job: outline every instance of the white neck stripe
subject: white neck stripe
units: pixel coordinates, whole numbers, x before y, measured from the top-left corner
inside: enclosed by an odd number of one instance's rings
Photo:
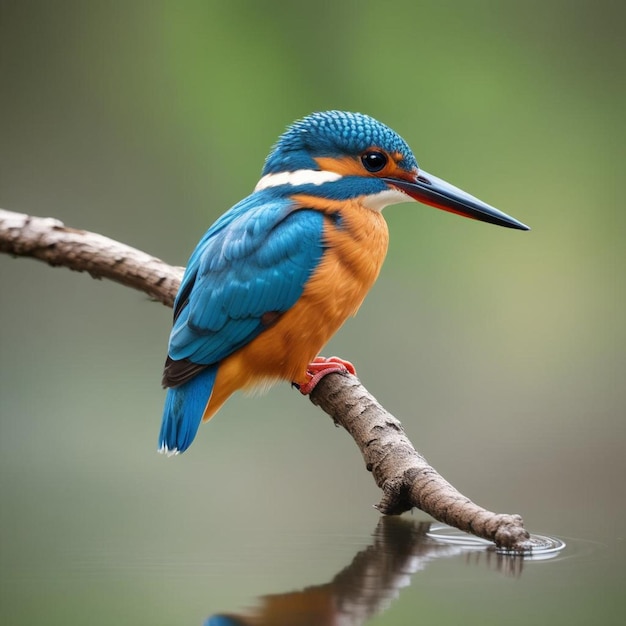
[[[296,171],[275,173],[266,175],[261,178],[255,187],[255,191],[259,191],[271,187],[286,185],[293,185],[291,186],[310,184],[317,185],[338,180],[343,177],[335,172],[320,170],[301,169]]]

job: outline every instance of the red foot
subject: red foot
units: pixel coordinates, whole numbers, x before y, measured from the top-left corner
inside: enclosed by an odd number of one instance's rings
[[[331,373],[348,373],[356,376],[356,371],[353,364],[338,357],[331,357],[327,358],[319,356],[307,366],[307,375],[309,379],[305,384],[295,384],[303,395],[309,395],[323,377]]]

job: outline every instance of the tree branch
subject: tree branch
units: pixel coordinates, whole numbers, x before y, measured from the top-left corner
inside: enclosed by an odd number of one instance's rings
[[[529,550],[531,546],[529,534],[524,528],[522,519],[519,515],[497,514],[482,508],[460,493],[429,465],[425,458],[417,452],[405,433],[400,421],[383,408],[354,376],[339,375],[323,377],[310,395],[310,399],[332,418],[336,424],[344,427],[352,437],[362,453],[367,469],[372,472],[375,482],[383,492],[382,500],[376,507],[382,514],[397,515],[416,507],[442,522],[496,543],[498,547],[519,551]]]
[[[106,278],[146,293],[152,298],[172,307],[185,268],[170,266],[161,260],[124,244],[98,234],[65,226],[61,221],[53,218],[42,218],[0,209],[0,251],[16,256],[32,257],[46,262],[53,266],[62,266],[77,271],[90,273],[95,279]]]
[[[440,521],[494,542],[499,547],[516,551],[530,551],[532,543],[519,515],[497,514],[480,507],[461,494],[436,472],[415,449],[405,434],[400,422],[383,408],[354,376],[337,374],[323,377],[309,398],[350,434],[362,453],[366,466],[384,493],[376,508],[385,515],[397,515],[416,507]],[[54,266],[64,266],[76,271],[86,271],[96,278],[107,278],[141,291],[168,306],[172,306],[184,268],[173,267],[154,257],[98,234],[67,227],[56,219],[35,217],[0,209],[0,251],[16,256],[27,256],[42,260]]]

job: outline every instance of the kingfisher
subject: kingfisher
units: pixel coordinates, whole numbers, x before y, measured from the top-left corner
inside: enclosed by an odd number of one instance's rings
[[[201,422],[210,420],[234,391],[267,387],[281,380],[289,381],[305,395],[310,393],[322,377],[333,372],[355,372],[351,363],[335,357],[323,358],[318,353],[349,316],[355,315],[380,271],[388,246],[388,228],[381,212],[386,206],[415,201],[477,220],[514,229],[529,230],[525,224],[419,168],[410,147],[394,130],[365,114],[338,111],[312,113],[288,127],[271,150],[254,191],[218,218],[203,236],[189,259],[174,305],[174,317],[162,381],[167,392],[158,444],[159,452],[172,456],[183,452],[192,444]]]

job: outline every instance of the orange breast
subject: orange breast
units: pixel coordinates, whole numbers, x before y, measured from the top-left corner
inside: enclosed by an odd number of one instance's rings
[[[295,305],[249,344],[239,349],[220,364],[212,397],[206,409],[204,419],[208,420],[234,391],[263,385],[282,380],[305,382],[307,366],[349,316],[354,316],[379,273],[388,248],[388,229],[381,213],[363,207],[356,199],[349,202],[336,202],[309,196],[301,196],[295,198],[302,207],[318,209],[325,214],[324,234],[325,252],[317,269],[306,285],[303,294]]]

